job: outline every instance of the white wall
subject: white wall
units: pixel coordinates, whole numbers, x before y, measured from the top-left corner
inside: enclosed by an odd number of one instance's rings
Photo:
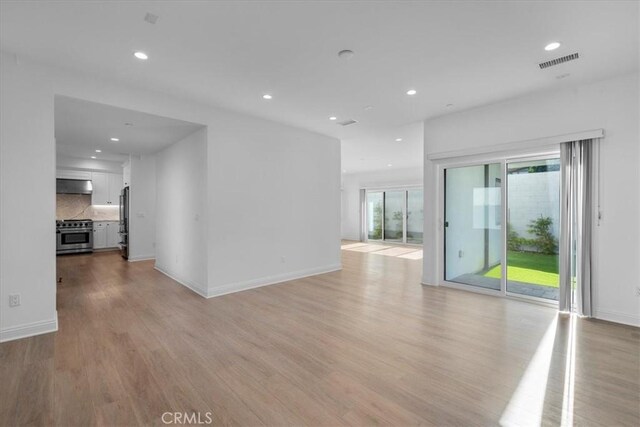
[[[340,142],[335,139],[160,93],[123,85],[115,81],[43,65],[2,51],[0,61],[2,112],[0,119],[2,164],[2,201],[0,225],[1,254],[0,311],[2,338],[54,330],[55,312],[55,168],[53,99],[56,94],[201,124],[208,127],[206,167],[208,171],[205,216],[210,216],[221,224],[207,229],[208,247],[207,276],[213,278],[211,295],[223,292],[222,286],[231,291],[340,267],[339,237],[339,192]],[[21,292],[23,302],[20,308],[8,309],[8,293]],[[249,225],[236,221],[233,215],[250,221]],[[233,275],[232,265],[238,267],[239,276]],[[224,204],[226,200],[240,203],[235,206]],[[283,187],[283,181],[300,181]]]
[[[156,242],[156,268],[175,278],[202,295],[207,296],[207,212],[207,136],[206,129],[202,129],[171,145],[157,154],[156,174],[157,180]],[[132,174],[134,174],[135,162],[132,162]]]
[[[598,243],[595,283],[595,317],[631,324],[640,325],[640,299],[636,294],[640,273],[640,220],[640,196],[639,139],[638,74],[631,74],[587,85],[560,90],[546,91],[495,104],[425,121],[425,200],[438,197],[438,178],[434,162],[427,159],[430,154],[483,147],[491,147],[500,144],[579,132],[603,127],[606,134],[601,146],[601,162],[602,172],[601,195],[602,220],[595,237]],[[441,231],[438,225],[440,211],[425,205],[425,234],[424,283],[437,284],[440,270],[437,246]]]
[[[423,173],[422,168],[417,168],[395,169],[390,168],[389,170],[376,171],[342,175],[342,196],[341,219],[341,238],[349,240],[360,240],[360,190],[364,188],[380,188],[414,186],[422,186],[423,182]]]
[[[209,165],[209,295],[215,295],[322,272],[340,269],[340,144],[338,140],[299,130],[268,121],[232,115],[218,117],[217,122],[209,125],[208,132],[215,144],[210,144],[208,153]]]
[[[94,159],[81,159],[58,154],[56,157],[56,168],[59,169],[92,171],[122,174],[123,172],[122,162],[117,162]]]
[[[56,284],[55,271],[55,249],[56,245],[54,224],[55,214],[55,155],[53,97],[49,91],[45,71],[38,69],[22,69],[16,65],[12,58],[3,56],[0,61],[0,294],[0,341],[57,329],[57,321],[55,301]],[[21,307],[8,308],[9,294],[21,294]]]
[[[147,259],[155,258],[156,234],[156,155],[131,155],[129,164],[130,172],[130,212],[129,235],[129,261]]]

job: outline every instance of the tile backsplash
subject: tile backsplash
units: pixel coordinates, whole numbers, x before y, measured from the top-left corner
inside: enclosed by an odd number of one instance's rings
[[[56,194],[56,220],[73,219],[91,219],[95,221],[115,221],[119,220],[119,210],[118,206],[95,206],[91,205],[91,195],[69,194]]]

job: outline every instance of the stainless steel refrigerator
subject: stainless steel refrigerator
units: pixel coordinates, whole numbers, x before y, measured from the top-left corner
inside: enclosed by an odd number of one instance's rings
[[[128,186],[122,189],[120,197],[120,217],[119,230],[120,240],[119,244],[121,249],[121,254],[124,259],[128,259],[129,231],[129,200],[130,190]]]

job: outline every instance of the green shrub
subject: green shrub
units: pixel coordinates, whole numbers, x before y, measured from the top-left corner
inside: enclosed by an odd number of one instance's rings
[[[522,251],[523,240],[516,231],[512,227],[511,223],[507,223],[507,244],[508,250],[515,251]]]
[[[553,222],[551,217],[542,217],[530,221],[528,228],[529,233],[536,237],[533,239],[524,239],[526,244],[535,247],[538,252],[545,254],[557,254],[558,241],[553,235],[550,230]]]
[[[373,229],[369,235],[369,239],[378,240],[382,238],[382,204],[375,204],[373,211]]]

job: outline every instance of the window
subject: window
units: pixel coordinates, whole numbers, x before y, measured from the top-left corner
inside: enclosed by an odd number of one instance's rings
[[[381,191],[366,191],[366,233],[368,240],[376,240],[397,243],[422,244],[423,240],[424,208],[423,203],[423,191],[420,187],[413,189],[397,189]]]

